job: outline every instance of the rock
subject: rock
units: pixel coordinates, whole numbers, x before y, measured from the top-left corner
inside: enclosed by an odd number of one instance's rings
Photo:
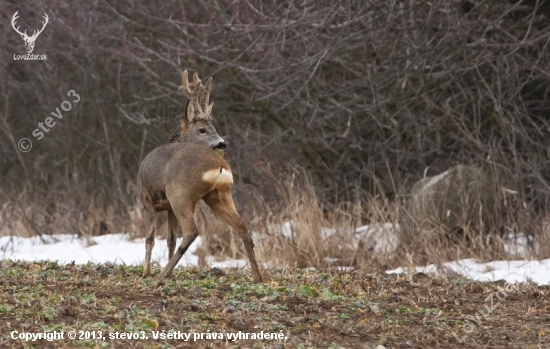
[[[473,166],[458,165],[438,175],[431,177],[425,177],[413,185],[410,196],[406,204],[406,211],[402,216],[400,224],[400,237],[403,243],[408,244],[415,241],[421,231],[439,231],[443,230],[448,233],[458,229],[466,230],[475,227],[477,231],[482,231],[485,227],[494,222],[494,212],[497,188],[483,169]]]

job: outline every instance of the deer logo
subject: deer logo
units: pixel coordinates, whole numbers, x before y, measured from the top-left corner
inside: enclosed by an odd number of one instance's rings
[[[18,18],[18,12],[17,10],[12,19],[11,23],[14,30],[19,34],[20,34],[25,43],[25,46],[27,53],[31,54],[34,48],[36,39],[46,26],[49,20],[48,16],[46,13],[43,18],[45,19],[42,29],[38,30],[34,30],[31,36],[26,35],[26,29],[23,33],[19,30],[19,26],[16,27],[16,22]]]

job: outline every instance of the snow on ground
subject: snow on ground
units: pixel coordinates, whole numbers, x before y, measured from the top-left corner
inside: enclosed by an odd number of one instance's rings
[[[484,281],[489,281],[504,280],[511,283],[531,281],[541,285],[550,285],[550,259],[539,261],[522,260],[510,261],[496,261],[485,263],[480,263],[473,259],[464,259],[457,261],[444,263],[440,268],[433,264],[423,267],[415,267],[411,272],[416,273],[420,272],[428,274],[437,274],[449,272],[453,272],[473,280]],[[396,269],[385,272],[389,274],[399,274],[406,271],[400,267]]]
[[[392,254],[397,249],[398,243],[398,233],[399,227],[395,226],[391,223],[374,223],[374,224],[363,226],[355,229],[353,236],[356,246],[361,241],[365,242],[369,251],[371,251],[376,254],[386,254],[384,255]]]
[[[550,285],[550,259],[538,261],[524,258],[529,253],[528,246],[529,242],[532,242],[532,238],[520,233],[516,235],[511,234],[507,237],[509,242],[504,245],[504,251],[519,258],[523,258],[523,260],[499,261],[495,261],[483,263],[473,259],[465,259],[444,263],[440,266],[432,264],[422,267],[415,267],[414,270],[406,270],[410,273],[416,273],[420,272],[433,275],[455,273],[470,279],[475,280],[488,282],[492,281],[503,280],[512,283],[532,281],[540,285]],[[403,268],[399,267],[397,269],[386,271],[387,274],[398,274],[406,272]],[[534,249],[539,249],[536,243]]]
[[[143,263],[145,252],[145,238],[128,241],[128,236],[123,234],[113,234],[80,239],[75,235],[44,236],[45,243],[39,237],[25,238],[13,236],[0,237],[0,259],[24,260],[28,261],[45,260],[56,260],[63,263],[69,263],[73,261],[78,264],[111,262],[120,264],[135,265]],[[480,263],[473,259],[465,259],[446,263],[440,266],[430,265],[423,267],[417,267],[407,272],[422,272],[428,274],[436,274],[452,272],[474,280],[485,281],[493,281],[503,279],[509,282],[521,282],[530,280],[540,285],[550,285],[550,259],[539,261],[520,260],[514,261],[498,261],[486,263]],[[389,222],[356,228],[352,234],[355,246],[361,241],[365,241],[371,252],[387,254],[395,251],[398,240],[396,230]],[[168,262],[166,240],[157,239],[152,254],[152,260],[163,266]],[[194,254],[201,242],[201,237],[198,237],[181,259],[178,265],[183,266],[198,265],[198,256]],[[233,260],[217,261],[212,257],[207,257],[206,262],[210,267],[231,268],[243,268],[247,266],[247,260]],[[280,230],[284,236],[291,237],[295,222],[288,222],[280,227],[271,227],[273,231]],[[327,228],[322,231],[323,238],[328,238],[336,232]],[[406,271],[402,268],[387,271],[388,274],[401,273]],[[177,247],[182,240],[178,238]],[[510,252],[514,252],[510,246]]]
[[[125,234],[112,234],[110,235],[96,236],[86,240],[80,239],[75,235],[66,235],[44,236],[47,243],[42,242],[39,237],[27,238],[5,236],[0,238],[0,259],[24,260],[28,261],[47,260],[57,260],[63,263],[69,263],[73,261],[78,264],[84,264],[89,262],[98,263],[112,262],[121,264],[134,265],[143,263],[145,252],[145,238],[130,241]],[[168,256],[166,240],[162,240],[157,238],[152,253],[152,260],[164,265],[168,262]],[[198,237],[190,247],[178,264],[182,266],[193,265],[198,265],[198,257],[194,253],[201,242],[201,237]],[[221,262],[216,262],[211,258],[207,258],[207,263],[212,267],[234,267],[241,268],[246,265],[246,260],[233,260]],[[177,240],[176,247],[181,242],[181,238]]]

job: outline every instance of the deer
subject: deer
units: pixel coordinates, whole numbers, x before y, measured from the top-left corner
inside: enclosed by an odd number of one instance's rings
[[[217,133],[212,123],[212,113],[213,103],[208,102],[212,83],[212,76],[204,86],[195,72],[193,76],[193,82],[189,83],[187,69],[182,74],[182,84],[179,88],[188,98],[184,116],[180,121],[180,129],[173,134],[169,142],[156,148],[146,155],[140,165],[138,184],[141,202],[144,209],[146,232],[145,246],[146,250],[143,273],[143,277],[151,277],[151,255],[155,242],[155,237],[161,222],[161,211],[168,211],[168,220],[169,232],[167,240],[169,261],[158,277],[163,279],[171,276],[176,265],[199,234],[193,217],[197,203],[202,200],[223,220],[235,230],[243,242],[250,263],[253,279],[257,284],[263,281],[254,253],[254,244],[249,231],[236,209],[231,192],[233,181],[232,170],[222,153],[227,144]],[[183,239],[177,250],[175,250],[178,223],[181,228]]]
[[[26,29],[23,33],[19,29],[19,25],[16,29],[16,22],[18,18],[18,11],[16,11],[12,18],[11,24],[14,30],[19,34],[20,34],[25,43],[25,47],[28,54],[32,53],[35,45],[35,42],[37,38],[45,28],[48,23],[49,19],[48,15],[46,14],[43,16],[44,20],[42,23],[43,25],[40,30],[34,30],[31,36],[26,35]]]

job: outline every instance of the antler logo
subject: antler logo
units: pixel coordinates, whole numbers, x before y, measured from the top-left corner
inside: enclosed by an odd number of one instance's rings
[[[13,28],[17,33],[21,35],[22,38],[25,42],[25,47],[28,54],[32,53],[34,48],[36,39],[46,26],[49,20],[48,16],[46,13],[43,18],[45,19],[42,29],[38,30],[34,30],[32,36],[28,36],[25,29],[24,33],[19,30],[19,26],[16,28],[16,21],[19,17],[18,16],[18,12],[17,10],[12,19],[11,23]]]

